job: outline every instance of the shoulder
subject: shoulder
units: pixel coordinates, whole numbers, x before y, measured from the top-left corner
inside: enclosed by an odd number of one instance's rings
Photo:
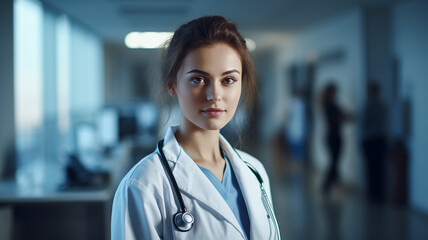
[[[259,165],[263,166],[261,162],[255,157],[248,153],[238,149],[236,149],[236,151],[242,159],[243,160],[250,163],[250,164],[255,165]]]
[[[141,190],[146,189],[156,188],[161,182],[166,180],[165,176],[166,177],[163,166],[161,162],[159,154],[157,152],[153,152],[142,159],[135,165],[131,168],[122,180],[119,187],[123,187],[127,188],[132,186],[137,188]]]
[[[270,197],[270,199],[272,199],[271,197],[270,180],[267,172],[263,164],[263,163],[253,156],[243,151],[237,150],[236,150],[242,159],[244,161],[252,165],[257,170],[261,177],[263,181],[264,186],[267,193]]]
[[[269,181],[267,172],[262,162],[260,161],[255,157],[243,151],[236,149],[237,152],[242,159],[243,161],[247,162],[257,169],[256,170],[261,174],[261,176],[264,181]]]
[[[165,189],[166,181],[163,172],[163,167],[157,153],[154,152],[145,157],[132,167],[121,181],[115,193],[112,205],[111,222],[112,238],[117,239],[139,238],[150,239],[154,238],[158,239],[162,232],[162,219],[165,219],[169,197],[168,196],[169,192]],[[159,199],[168,199],[164,201],[159,201]]]

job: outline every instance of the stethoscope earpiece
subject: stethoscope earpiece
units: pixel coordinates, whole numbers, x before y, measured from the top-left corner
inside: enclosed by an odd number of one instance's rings
[[[182,213],[183,212],[179,212],[174,215],[174,224],[180,231],[185,232],[189,231],[192,227],[193,226],[194,218],[190,213],[186,212]]]

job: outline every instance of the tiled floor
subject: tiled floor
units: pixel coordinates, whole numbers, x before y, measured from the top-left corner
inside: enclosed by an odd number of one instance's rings
[[[319,185],[320,175],[302,167],[290,161],[286,161],[280,152],[270,151],[267,155],[276,160],[271,161],[266,167],[270,174],[274,205],[283,239],[294,240],[306,239],[315,240],[369,240],[373,239],[380,240],[396,240],[407,239],[411,240],[428,239],[428,216],[417,212],[406,207],[389,204],[378,204],[370,203],[359,191],[350,189],[344,186],[335,186],[330,195],[326,196],[321,193]]]

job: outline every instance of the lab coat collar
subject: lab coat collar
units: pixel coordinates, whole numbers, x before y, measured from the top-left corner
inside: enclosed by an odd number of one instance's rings
[[[182,148],[177,141],[174,135],[177,127],[170,127],[165,136],[163,149],[165,157],[167,160],[173,172],[173,174],[183,195],[188,195],[208,208],[210,208],[213,213],[218,215],[227,221],[232,225],[244,236],[241,226],[225,201],[217,190],[200,169],[197,165]],[[235,161],[236,157],[231,157],[231,161]],[[229,157],[230,155],[230,150],[226,150]],[[186,207],[191,211],[191,205]],[[225,147],[223,143],[224,139],[220,143]]]
[[[262,196],[260,188],[260,184],[253,172],[250,170],[241,157],[237,152],[227,141],[223,136],[220,136],[220,141],[222,146],[230,160],[232,168],[233,169],[239,183],[243,195],[245,200],[250,220],[251,235],[249,239],[265,239],[268,233],[264,232],[270,229],[261,227],[267,219],[267,213],[262,202]]]

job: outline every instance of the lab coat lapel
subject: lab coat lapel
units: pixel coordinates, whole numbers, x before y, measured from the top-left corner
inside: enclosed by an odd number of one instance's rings
[[[218,214],[231,224],[243,235],[243,232],[236,218],[225,201],[217,190],[195,163],[180,146],[176,140],[173,133],[175,129],[170,128],[165,136],[164,151],[165,156],[173,170],[173,174],[183,195],[190,195],[191,198],[201,202],[213,211],[213,214]]]
[[[251,171],[241,158],[225,139],[221,136],[221,142],[223,147],[226,151],[227,155],[230,159],[231,165],[241,188],[242,193],[244,197],[248,212],[250,220],[251,234],[251,239],[262,239],[266,238],[266,233],[261,232],[269,230],[262,227],[263,221],[267,220],[267,214],[262,201],[262,196],[260,188],[260,184],[255,175]]]

